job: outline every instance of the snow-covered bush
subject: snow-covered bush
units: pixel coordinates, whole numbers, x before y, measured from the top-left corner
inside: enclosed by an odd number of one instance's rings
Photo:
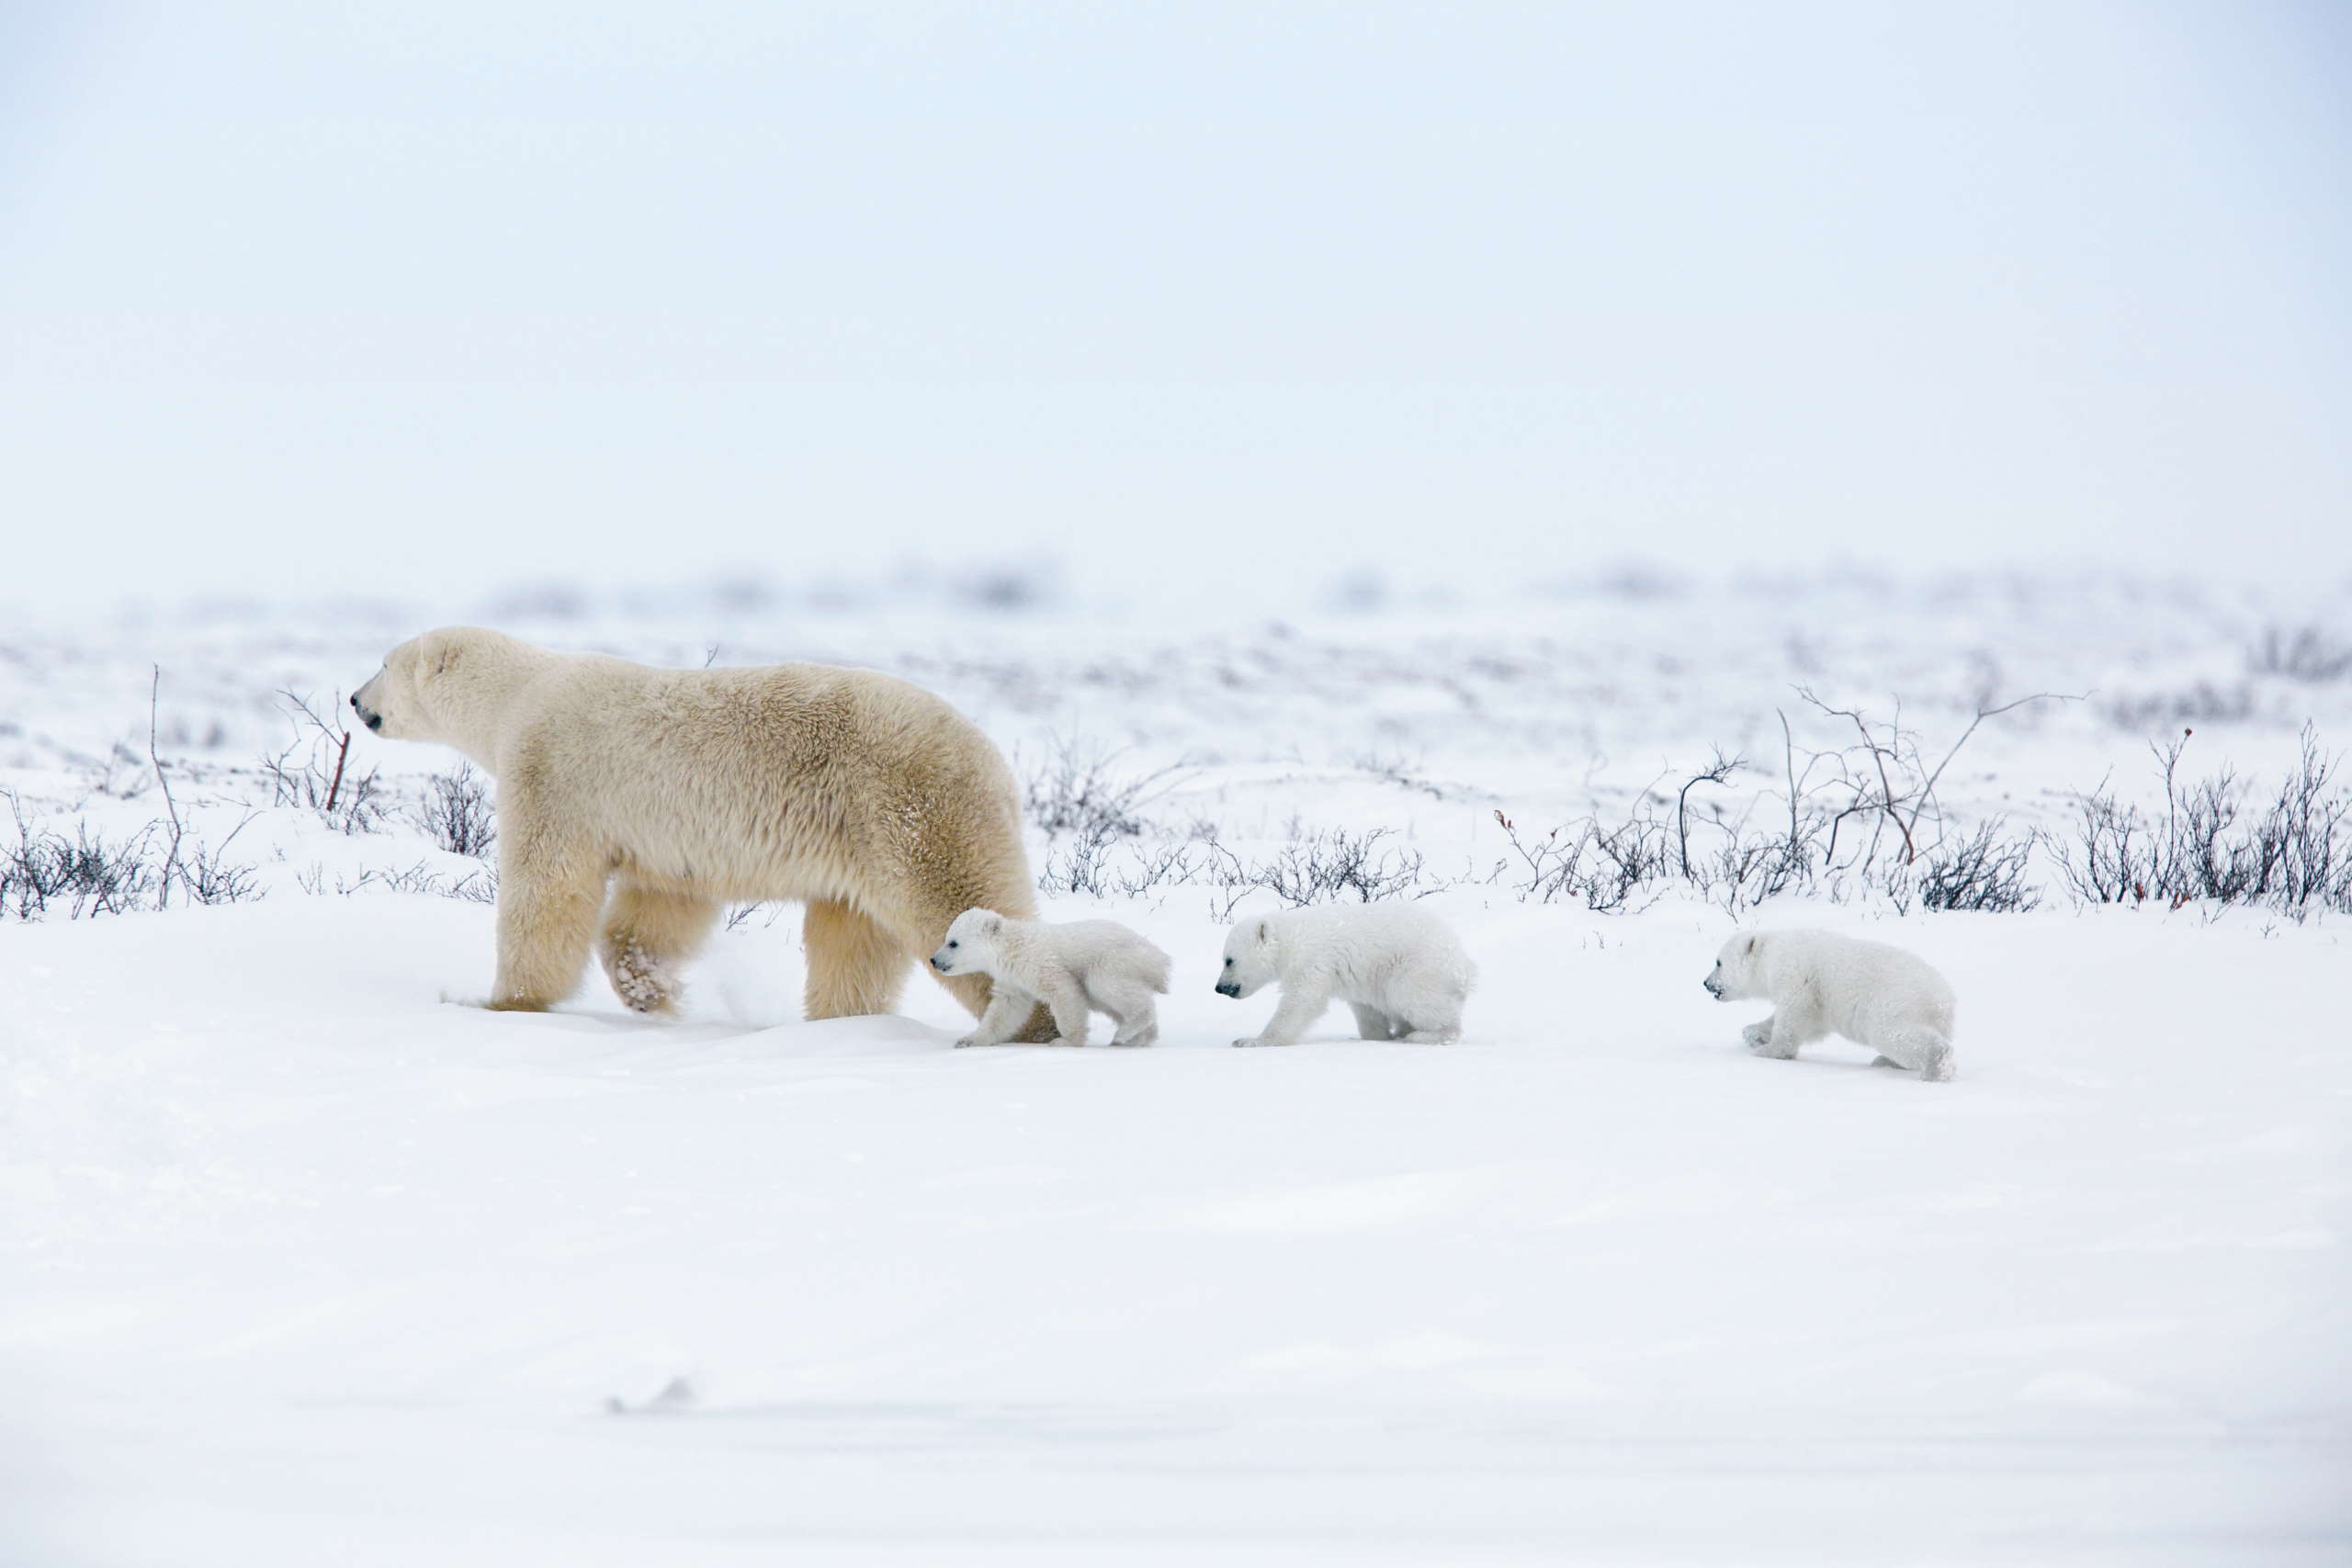
[[[439,847],[448,852],[479,859],[486,857],[496,840],[495,810],[486,781],[469,764],[461,763],[456,770],[432,774],[426,784],[424,798],[416,814],[418,823]]]

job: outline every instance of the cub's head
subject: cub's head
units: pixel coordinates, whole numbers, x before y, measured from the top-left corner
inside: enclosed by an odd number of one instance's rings
[[[1751,931],[1733,937],[1722,947],[1713,968],[1702,985],[1720,1001],[1743,999],[1762,994],[1755,971],[1760,933]]]
[[[1238,999],[1250,997],[1277,976],[1269,925],[1264,919],[1246,919],[1233,926],[1225,943],[1222,965],[1216,989],[1219,994]]]
[[[430,631],[399,645],[386,657],[382,668],[353,694],[349,703],[368,729],[385,738],[459,744],[451,682],[486,673],[483,666],[498,662],[500,645],[520,646],[498,633],[472,627],[446,627]]]
[[[978,907],[961,913],[950,925],[942,946],[929,960],[933,969],[943,976],[973,973],[988,969],[995,960],[995,940],[1003,928],[1003,916]]]

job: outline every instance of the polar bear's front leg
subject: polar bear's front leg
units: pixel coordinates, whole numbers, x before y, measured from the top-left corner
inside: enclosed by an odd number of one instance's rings
[[[1318,1019],[1332,998],[1329,990],[1318,987],[1304,986],[1285,989],[1281,1004],[1258,1036],[1235,1040],[1236,1047],[1294,1045],[1307,1028]]]
[[[498,971],[488,1007],[493,1010],[544,1011],[577,987],[594,938],[603,901],[605,876],[600,867],[533,855],[519,845],[512,852],[502,847],[497,909]]]
[[[675,968],[696,951],[716,920],[720,908],[715,900],[649,887],[622,877],[605,913],[599,950],[602,964],[616,995],[635,1012],[673,1013],[679,989]]]
[[[1792,1009],[1783,1008],[1760,1022],[1747,1026],[1742,1032],[1742,1038],[1755,1055],[1772,1059],[1793,1059],[1804,1043],[1818,1037],[1819,1030],[1810,1027],[1809,1021]]]
[[[992,1046],[1005,1043],[1020,1032],[1035,1005],[1035,999],[1000,978],[994,981],[989,1003],[972,1032],[954,1043],[957,1048]]]
[[[1368,1041],[1386,1041],[1396,1038],[1400,1032],[1397,1026],[1399,1021],[1392,1020],[1381,1009],[1362,1003],[1350,1003],[1351,1009],[1357,1021],[1360,1038]]]

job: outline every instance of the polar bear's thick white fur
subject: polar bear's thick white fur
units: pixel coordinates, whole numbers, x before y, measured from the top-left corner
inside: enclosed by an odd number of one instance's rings
[[[1243,999],[1272,982],[1283,992],[1273,1016],[1257,1036],[1234,1041],[1236,1046],[1292,1045],[1336,998],[1351,1006],[1362,1039],[1449,1043],[1460,1038],[1463,1009],[1477,972],[1452,930],[1433,913],[1408,905],[1358,905],[1307,908],[1242,920],[1227,935],[1217,992]]]
[[[383,737],[453,745],[498,781],[497,968],[492,1009],[542,1010],[574,989],[594,943],[618,996],[639,1012],[669,1012],[678,993],[677,967],[705,939],[726,902],[805,900],[806,1012],[811,1020],[888,1011],[910,964],[933,950],[957,912],[979,904],[1023,916],[1035,910],[1014,784],[1001,753],[976,727],[932,694],[876,672],[811,664],[673,671],[600,656],[558,654],[487,629],[440,628],[400,645],[351,700],[366,726]],[[944,981],[975,1017],[988,1010],[989,980],[975,975]],[[1051,1025],[1042,1013],[1027,1021],[1035,1038]]]
[[[1053,1044],[1084,1046],[1091,1010],[1104,1012],[1116,1023],[1113,1045],[1148,1046],[1158,1038],[1155,996],[1168,992],[1171,964],[1169,954],[1130,929],[1114,921],[1096,919],[1056,924],[1015,919],[988,908],[972,908],[956,918],[930,964],[943,976],[981,972],[993,977],[995,997],[972,1033],[956,1042],[958,1047],[996,1045],[1011,1040],[1040,1001],[1049,1011],[1059,1032]]]
[[[1881,1062],[1917,1071],[1928,1081],[1949,1081],[1954,1075],[1955,995],[1945,977],[1917,955],[1886,944],[1815,930],[1747,932],[1727,941],[1703,986],[1721,1001],[1769,998],[1775,1009],[1770,1017],[1744,1030],[1743,1040],[1757,1055],[1781,1059],[1794,1058],[1801,1047],[1834,1032],[1879,1052]]]

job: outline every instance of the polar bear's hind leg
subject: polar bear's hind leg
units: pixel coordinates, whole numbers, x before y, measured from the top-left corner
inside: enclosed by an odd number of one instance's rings
[[[618,881],[605,916],[598,954],[616,994],[635,1012],[667,1015],[674,1011],[679,990],[677,967],[696,952],[717,920],[720,907],[713,899],[647,886],[624,876]]]
[[[802,926],[808,973],[804,998],[804,1016],[810,1021],[885,1013],[892,1010],[910,960],[909,949],[876,922],[842,900],[812,899],[807,905]]]

